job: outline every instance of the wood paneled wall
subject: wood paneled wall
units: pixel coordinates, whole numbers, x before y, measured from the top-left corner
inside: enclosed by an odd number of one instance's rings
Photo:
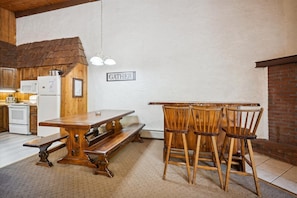
[[[83,113],[87,112],[87,78],[87,66],[82,64],[77,64],[74,69],[71,70],[66,76],[62,78],[62,95],[61,112],[61,116],[75,115],[76,114]],[[81,97],[73,97],[73,78],[75,78],[83,80],[83,96]]]
[[[0,8],[0,40],[12,44],[16,45],[16,21],[15,14],[12,12],[2,8]]]

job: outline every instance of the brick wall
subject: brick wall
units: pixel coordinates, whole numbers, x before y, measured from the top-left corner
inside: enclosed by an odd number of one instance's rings
[[[273,141],[261,139],[257,139],[252,141],[254,151],[260,153],[278,160],[280,160],[294,165],[297,166],[297,146],[294,146],[286,144],[278,143]]]
[[[257,62],[255,67],[268,67],[268,114],[269,136],[269,140],[259,139],[253,141],[253,147],[255,151],[269,156],[276,159],[296,165],[297,165],[297,93],[297,55],[280,58],[265,61]]]
[[[268,68],[268,108],[269,130],[269,140],[280,143],[283,143],[295,146],[297,146],[297,64],[286,64],[288,65],[273,66]]]

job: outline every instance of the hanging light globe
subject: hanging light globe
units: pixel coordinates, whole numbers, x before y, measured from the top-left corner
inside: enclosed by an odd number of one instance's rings
[[[102,59],[103,58],[97,57],[99,56],[95,56],[91,58],[90,61],[93,65],[100,66],[104,65],[104,63]]]
[[[116,64],[115,60],[111,59],[112,58],[108,58],[104,60],[104,64],[107,65],[115,65]]]

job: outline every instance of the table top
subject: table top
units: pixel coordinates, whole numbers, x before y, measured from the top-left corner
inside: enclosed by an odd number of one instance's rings
[[[155,102],[150,102],[147,104],[152,105],[184,105],[182,104],[191,105],[210,105],[227,106],[229,105],[234,106],[232,105],[239,106],[260,106],[260,104],[259,103],[251,102],[217,102],[199,101],[157,101]]]
[[[95,127],[97,127],[101,125],[121,118],[127,115],[131,114],[135,112],[134,110],[97,110],[99,111],[94,111],[81,114],[74,115],[68,116],[63,117],[45,121],[39,122],[39,126],[50,126],[55,127],[70,128],[85,129],[89,129]]]

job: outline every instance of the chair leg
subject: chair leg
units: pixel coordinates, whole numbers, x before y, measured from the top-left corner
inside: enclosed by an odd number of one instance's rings
[[[190,167],[189,158],[188,148],[187,143],[186,136],[183,132],[182,136],[184,148],[185,155],[186,165],[188,177],[188,182],[191,183]]]
[[[194,160],[193,170],[193,174],[192,183],[195,184],[196,182],[196,177],[197,167],[199,159],[200,146],[201,136],[202,135],[197,135],[197,141]]]
[[[163,178],[164,179],[166,178],[166,174],[168,163],[171,150],[172,137],[172,133],[169,133],[169,138],[167,148],[165,163],[164,167]]]
[[[256,190],[257,191],[257,195],[261,197],[261,194],[258,180],[256,168],[256,164],[255,164],[253,151],[252,147],[251,140],[248,139],[247,142],[249,154],[252,167],[253,174]]]
[[[226,160],[225,159],[224,155],[226,147],[228,141],[228,137],[225,136],[221,151],[220,156],[220,163],[222,163],[222,160]]]
[[[241,167],[240,167],[244,173],[245,171],[246,173],[246,169],[245,162],[246,164],[245,155],[245,140],[243,139],[239,140],[241,141],[241,160],[242,158],[241,163]]]
[[[231,138],[229,152],[228,156],[228,160],[226,172],[225,185],[225,191],[228,191],[228,187],[230,174],[232,161],[233,148],[234,144],[234,138]]]
[[[222,177],[221,164],[219,159],[217,145],[215,136],[212,136],[211,139],[212,139],[212,143],[215,156],[215,162],[217,167],[219,179],[221,188],[223,189],[223,181]]]

